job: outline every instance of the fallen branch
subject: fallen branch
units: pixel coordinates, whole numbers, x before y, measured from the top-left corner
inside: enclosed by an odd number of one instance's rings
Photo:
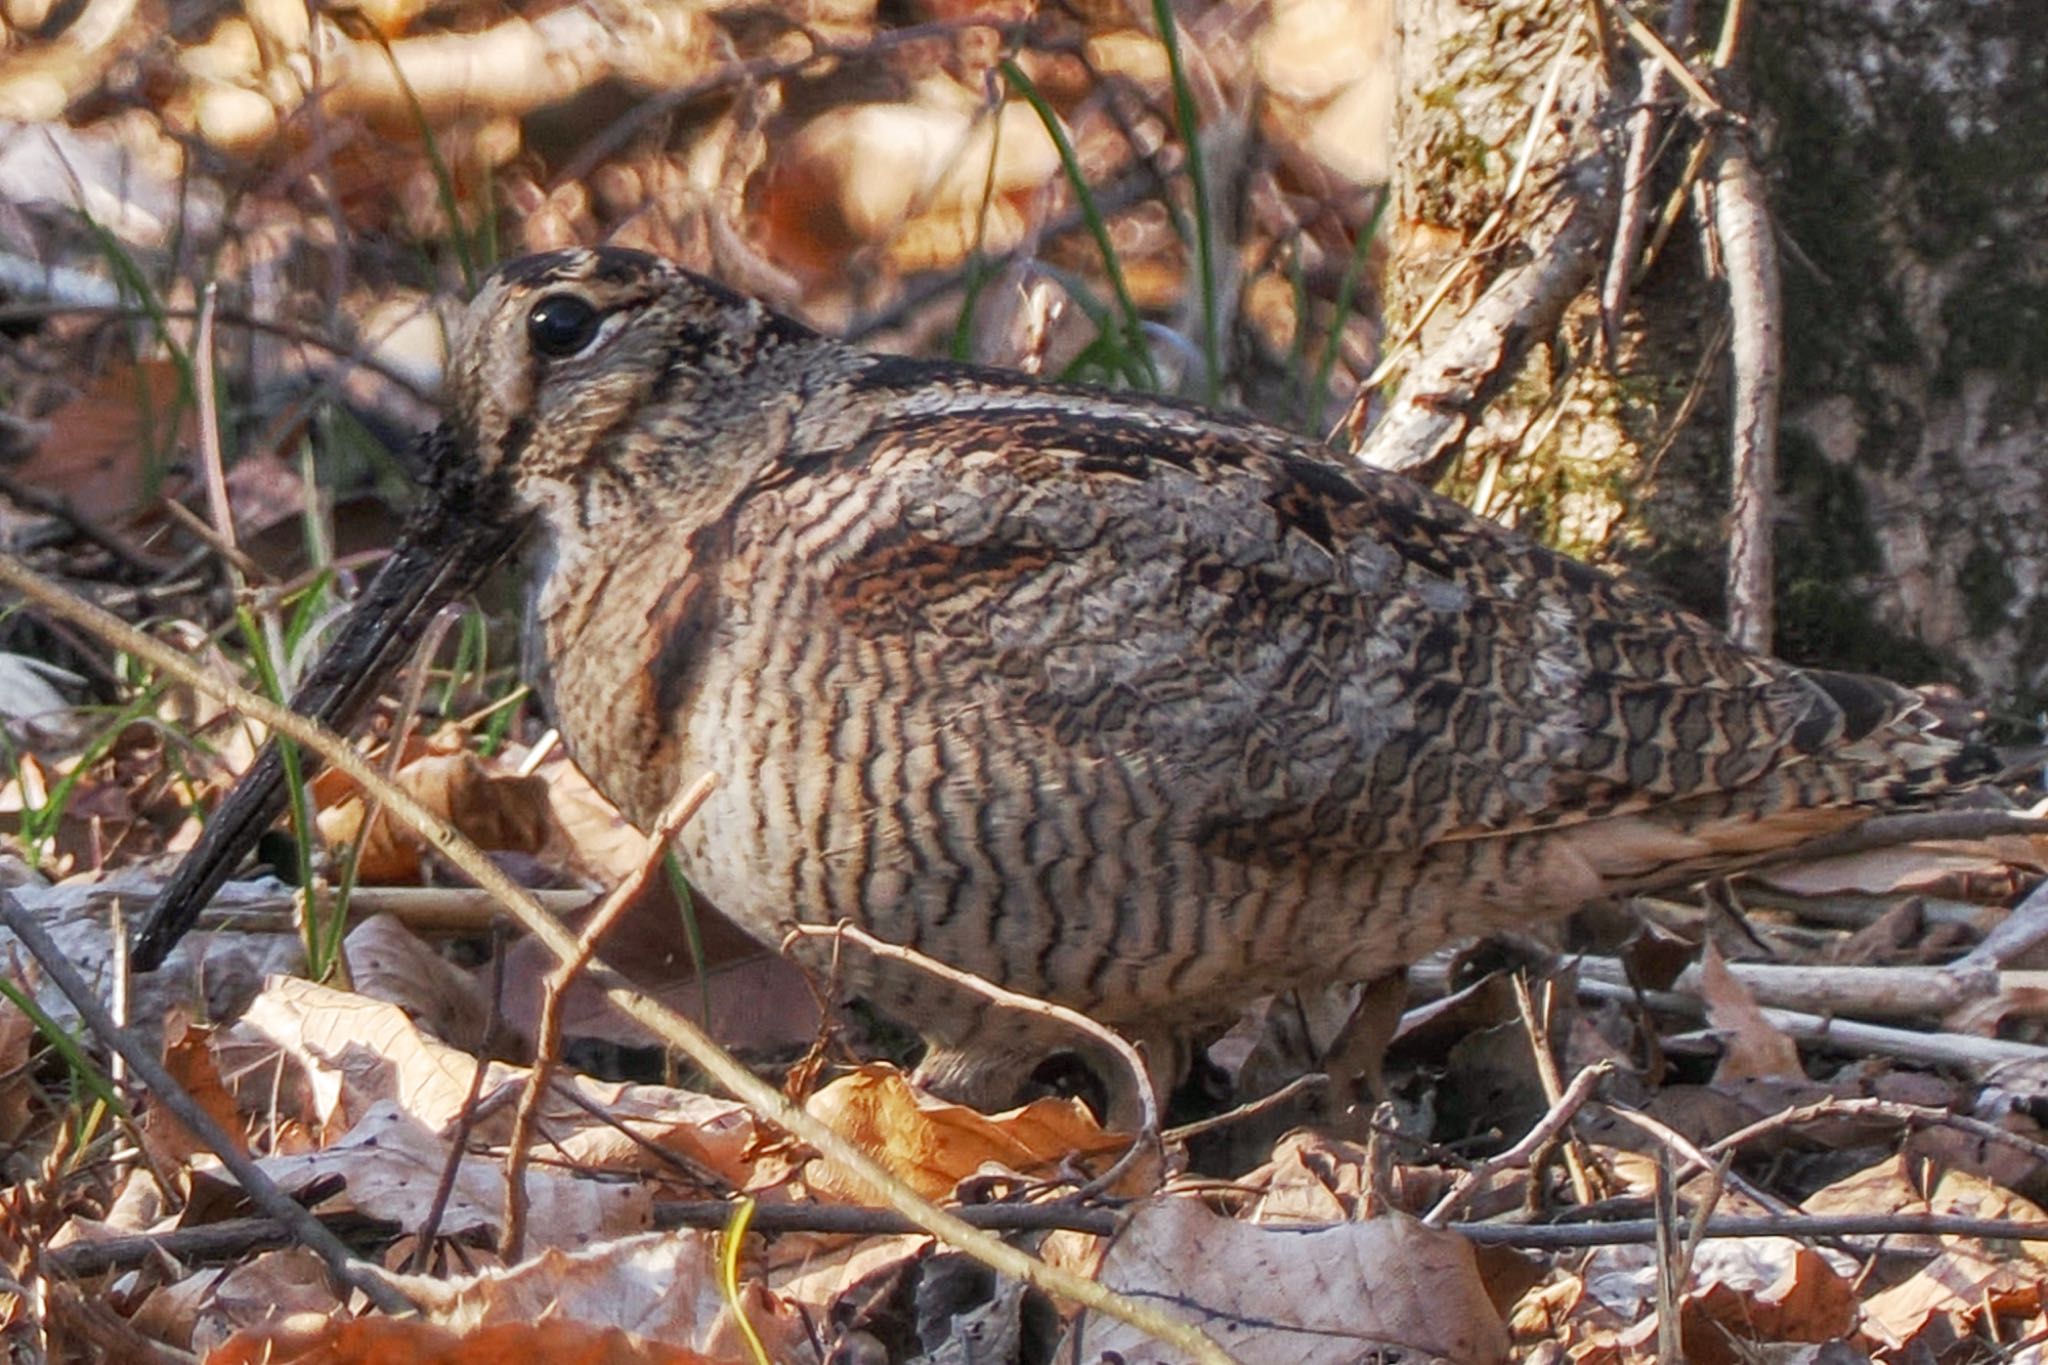
[[[1848,830],[1809,841],[1765,857],[1752,864],[1750,869],[1790,862],[1809,862],[1917,842],[1970,841],[2009,835],[2048,835],[2048,819],[2013,811],[1981,810],[1920,811],[1874,817]]]
[[[272,1218],[244,1218],[166,1232],[94,1239],[46,1253],[41,1264],[47,1273],[82,1278],[148,1263],[164,1255],[195,1262],[227,1260],[251,1251],[291,1244],[291,1235]],[[1957,1236],[2048,1243],[2048,1223],[1929,1214],[1795,1215],[1710,1218],[1703,1229],[1707,1239],[1891,1237]],[[1447,1229],[1475,1243],[1540,1251],[1654,1243],[1655,1219],[1641,1218],[1599,1222],[1528,1224],[1496,1222],[1450,1224]],[[749,1230],[763,1234],[816,1233],[868,1236],[915,1234],[920,1227],[890,1209],[799,1203],[757,1206]],[[1123,1214],[1110,1209],[1051,1204],[967,1206],[952,1212],[964,1222],[989,1232],[1071,1231],[1096,1236],[1112,1236]],[[729,1201],[660,1202],[654,1209],[654,1224],[659,1228],[721,1230],[731,1225],[734,1207]],[[1316,1233],[1336,1224],[1261,1224],[1275,1233]],[[359,1215],[345,1220],[360,1226]]]
[[[1710,231],[1718,242],[1725,269],[1731,323],[1731,513],[1726,577],[1728,634],[1738,643],[1757,651],[1771,648],[1774,618],[1771,528],[1778,476],[1777,448],[1781,383],[1783,323],[1779,265],[1767,189],[1738,130],[1722,129],[1712,181],[1714,213]]]
[[[1795,1011],[1767,1008],[1761,1011],[1766,1021],[1797,1041],[1833,1047],[1856,1055],[1876,1054],[1919,1063],[1984,1068],[2016,1064],[2038,1067],[2048,1064],[2048,1048],[2021,1043],[1945,1032],[1926,1032],[1844,1020]],[[1632,987],[1582,975],[1578,987],[1581,996],[1627,1004],[1641,1003],[1651,1009],[1688,1018],[1704,1017],[1704,1004],[1697,998],[1669,991],[1639,992]]]
[[[2036,1018],[2048,1013],[2048,971],[1999,971],[1983,966],[1861,966],[1753,963],[1728,963],[1728,971],[1764,1005],[1821,1014],[1884,1020],[1942,1017],[1961,1007],[2005,995],[2015,1000],[2014,1014]],[[1614,984],[1626,984],[1624,967],[1617,959],[1591,957],[1577,960],[1586,978]],[[1697,965],[1687,968],[1669,989],[1694,995],[1701,991],[1701,971]],[[2038,993],[2038,1000],[2026,1000],[2022,992]]]
[[[1368,465],[1402,473],[1434,468],[1461,445],[1495,394],[1511,380],[1526,350],[1551,334],[1566,308],[1593,276],[1600,247],[1610,233],[1614,204],[1602,187],[1588,188],[1569,208],[1556,230],[1527,263],[1504,271],[1439,344],[1415,363],[1383,417],[1361,441],[1356,436],[1364,416],[1363,403],[1354,405],[1355,421],[1346,421],[1357,459]]]
[[[2002,966],[2025,955],[2048,938],[2048,879],[2038,884],[1968,953],[1954,965],[1958,969]]]

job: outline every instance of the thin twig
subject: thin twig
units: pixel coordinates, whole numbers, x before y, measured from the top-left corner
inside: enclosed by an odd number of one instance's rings
[[[1549,115],[1586,15],[1575,13],[1558,45],[1530,115],[1529,127],[1498,201],[1455,259],[1447,265],[1419,308],[1407,320],[1400,332],[1383,343],[1381,358],[1371,373],[1359,383],[1359,395],[1341,427],[1350,432],[1355,446],[1362,431],[1363,401],[1405,363],[1407,352],[1445,300],[1495,245],[1524,184],[1535,152],[1551,122]]]
[[[1581,1070],[1566,1089],[1554,1099],[1541,1119],[1512,1147],[1462,1172],[1451,1189],[1431,1208],[1421,1221],[1432,1227],[1446,1227],[1452,1214],[1464,1206],[1484,1182],[1500,1171],[1528,1165],[1535,1154],[1556,1139],[1614,1068],[1611,1062],[1600,1061]]]
[[[233,591],[238,598],[246,581],[262,579],[265,575],[261,566],[226,538],[206,519],[200,517],[176,499],[163,499],[159,506],[170,518],[203,542],[229,569]]]
[[[1683,215],[1687,203],[1705,165],[1713,140],[1703,136],[1692,145],[1673,192],[1667,197],[1649,241],[1633,271],[1633,282],[1638,285],[1645,279]]]
[[[1725,71],[1732,66],[1740,49],[1740,42],[1744,31],[1745,9],[1745,0],[1730,0],[1723,14],[1722,26],[1712,59],[1712,66],[1716,72]]]
[[[1007,26],[995,25],[978,13],[966,19],[928,22],[874,34],[858,43],[841,45],[822,42],[808,30],[803,35],[812,47],[800,57],[765,57],[724,64],[711,74],[635,100],[628,112],[613,120],[576,150],[552,177],[549,188],[581,184],[600,166],[626,147],[636,133],[688,105],[720,91],[803,76],[812,67],[829,63],[844,64],[882,56],[897,48],[935,38],[954,38],[969,28],[996,27],[1007,42]],[[820,72],[820,78],[836,73]]]
[[[408,1269],[412,1275],[425,1274],[431,1266],[433,1246],[454,1191],[471,1134],[480,1117],[479,1107],[485,1079],[490,1069],[486,1051],[501,1026],[506,970],[505,935],[500,931],[493,942],[490,1005],[466,1095],[448,1137],[448,1150],[432,1199],[416,1233],[414,1249]]]
[[[1656,1318],[1654,1365],[1682,1365],[1683,1359],[1679,1314],[1681,1287],[1677,1273],[1678,1249],[1675,1245],[1678,1204],[1676,1185],[1670,1169],[1668,1153],[1660,1152],[1653,1173],[1652,1203],[1653,1219],[1656,1229],[1655,1281],[1652,1307]]]
[[[1617,363],[1623,318],[1646,227],[1651,175],[1663,140],[1663,102],[1670,86],[1669,73],[1658,59],[1646,56],[1639,66],[1637,106],[1626,124],[1626,148],[1623,159],[1617,224],[1600,293],[1602,346],[1608,367]],[[1664,18],[1666,34],[1681,35],[1691,27],[1691,0],[1674,0]]]
[[[1239,1123],[1281,1107],[1299,1096],[1328,1085],[1330,1077],[1318,1071],[1300,1076],[1266,1095],[1214,1116],[1167,1129],[1162,1134],[1162,1141],[1169,1145],[1181,1144],[1208,1133]]]
[[[218,282],[208,281],[202,292],[193,347],[193,380],[198,411],[200,452],[209,512],[215,534],[230,553],[226,560],[238,599],[244,586],[239,580],[239,550],[226,482],[214,358]]]
[[[1614,10],[1621,19],[1625,30],[1641,49],[1671,75],[1693,103],[1702,111],[1709,114],[1725,116],[1728,112],[1721,100],[1701,82],[1686,64],[1657,33],[1632,14],[1617,0],[1612,0]]]
[[[1731,505],[1727,575],[1727,622],[1729,635],[1738,643],[1755,650],[1769,650],[1774,628],[1771,525],[1778,477],[1777,443],[1783,364],[1780,270],[1766,185],[1737,129],[1721,131],[1714,180],[1712,231],[1725,262],[1731,334]]]
[[[556,964],[544,981],[542,1005],[536,1031],[536,1054],[521,1091],[506,1155],[505,1200],[499,1243],[499,1254],[508,1265],[522,1258],[528,1204],[524,1179],[533,1130],[560,1056],[562,1033],[562,1008],[568,989],[587,966],[602,941],[629,905],[640,896],[666,857],[669,843],[717,788],[717,774],[706,772],[668,803],[649,832],[648,846],[639,864],[609,892],[577,938],[577,954]]]
[[[1616,1119],[1636,1127],[1672,1153],[1683,1159],[1684,1164],[1673,1168],[1674,1181],[1683,1182],[1696,1171],[1713,1172],[1726,1164],[1707,1154],[1688,1137],[1651,1115],[1622,1104],[1610,1102],[1605,1111]],[[1739,1176],[1725,1174],[1720,1178],[1733,1186],[1736,1190],[1775,1214],[1788,1215],[1798,1212],[1794,1206]]]
[[[223,308],[215,310],[217,322],[279,337],[287,341],[313,347],[345,363],[340,369],[368,371],[424,404],[432,404],[436,398],[412,376],[366,352],[307,327]],[[0,323],[73,315],[96,316],[133,320],[193,320],[197,310],[166,308],[156,313],[136,305],[51,302],[0,305]]]
[[[292,1235],[270,1218],[243,1218],[163,1232],[102,1238],[76,1243],[44,1254],[39,1264],[46,1273],[82,1278],[148,1263],[166,1255],[188,1262],[226,1261],[251,1251],[291,1244]],[[1927,1214],[1802,1215],[1710,1218],[1703,1232],[1706,1239],[1968,1236],[1989,1240],[2048,1242],[2048,1224]],[[1548,1251],[1653,1242],[1654,1219],[1526,1225],[1502,1222],[1450,1224],[1447,1229],[1479,1244]],[[795,1202],[757,1207],[751,1229],[766,1235],[811,1232],[872,1236],[916,1233],[919,1227],[891,1209]],[[952,1210],[961,1221],[990,1232],[1065,1230],[1097,1236],[1113,1235],[1122,1215],[1111,1209],[1053,1203],[980,1205]],[[721,1229],[732,1221],[730,1201],[657,1202],[653,1215],[655,1227]],[[1338,1224],[1262,1224],[1275,1234],[1320,1232]],[[325,1219],[345,1226],[362,1222],[359,1214]]]
[[[1538,1078],[1547,1100],[1553,1109],[1563,1104],[1567,1093],[1551,1046],[1548,1022],[1554,997],[1550,980],[1543,983],[1543,1004],[1539,1010],[1525,974],[1517,973],[1512,979],[1515,1000],[1525,1028]],[[1560,1130],[1566,1167],[1576,1197],[1581,1204],[1592,1203],[1595,1197],[1584,1157],[1569,1132]]]
[[[1971,1136],[1982,1142],[2003,1146],[2023,1154],[2048,1168],[2048,1146],[1979,1118],[1922,1106],[1875,1098],[1847,1097],[1827,1099],[1770,1114],[1713,1142],[1704,1150],[1714,1156],[1737,1150],[1773,1132],[1810,1123],[1872,1117],[1891,1119],[1907,1126],[1945,1127]]]
[[[7,470],[0,470],[0,493],[26,510],[62,521],[82,538],[104,551],[132,573],[154,577],[160,569],[120,537],[77,512],[63,496],[29,485]]]
[[[407,741],[421,706],[431,666],[463,608],[451,602],[436,612],[424,630],[405,675],[399,706],[382,757],[382,772],[387,781],[395,783],[406,760]],[[362,814],[335,898],[340,902],[332,913],[344,923],[358,888],[355,884],[362,857],[383,818],[383,804],[366,793],[360,796]],[[309,961],[317,960],[312,945],[327,942],[320,932],[321,913],[310,886],[302,901],[304,920],[300,928],[307,944]],[[343,984],[354,980],[343,937],[332,960]]]
[[[1571,206],[1553,235],[1533,252],[1531,260],[1501,273],[1442,341],[1412,366],[1397,397],[1368,435],[1364,434],[1365,400],[1374,387],[1366,382],[1333,440],[1353,449],[1361,463],[1403,473],[1433,466],[1459,445],[1528,348],[1550,334],[1566,307],[1595,272],[1598,249],[1609,233],[1612,203],[1604,189],[1582,194]]]

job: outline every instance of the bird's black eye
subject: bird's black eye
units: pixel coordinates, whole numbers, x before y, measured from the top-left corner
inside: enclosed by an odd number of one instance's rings
[[[554,358],[565,358],[581,352],[597,334],[601,318],[596,306],[580,295],[569,293],[548,295],[535,303],[528,315],[527,326],[530,343],[539,354]]]

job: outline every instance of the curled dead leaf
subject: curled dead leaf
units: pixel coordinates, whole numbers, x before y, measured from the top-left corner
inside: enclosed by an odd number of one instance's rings
[[[898,1069],[884,1064],[868,1064],[826,1086],[806,1102],[811,1114],[878,1158],[888,1169],[927,1198],[943,1198],[963,1179],[991,1165],[1024,1174],[1045,1173],[1070,1158],[1121,1155],[1129,1139],[1103,1131],[1079,1100],[1043,1099],[994,1117],[916,1092]],[[865,1187],[846,1182],[828,1163],[812,1162],[805,1171],[807,1183],[819,1194],[862,1203],[870,1197]]]

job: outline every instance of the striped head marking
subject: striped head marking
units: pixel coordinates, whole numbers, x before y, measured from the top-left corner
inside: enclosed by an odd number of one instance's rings
[[[470,453],[485,480],[509,479],[517,503],[533,509],[575,484],[599,457],[614,458],[652,423],[686,421],[694,401],[721,378],[741,373],[767,344],[812,335],[754,301],[647,253],[617,248],[562,250],[513,260],[489,276],[458,327],[446,385],[448,419],[457,447]]]

